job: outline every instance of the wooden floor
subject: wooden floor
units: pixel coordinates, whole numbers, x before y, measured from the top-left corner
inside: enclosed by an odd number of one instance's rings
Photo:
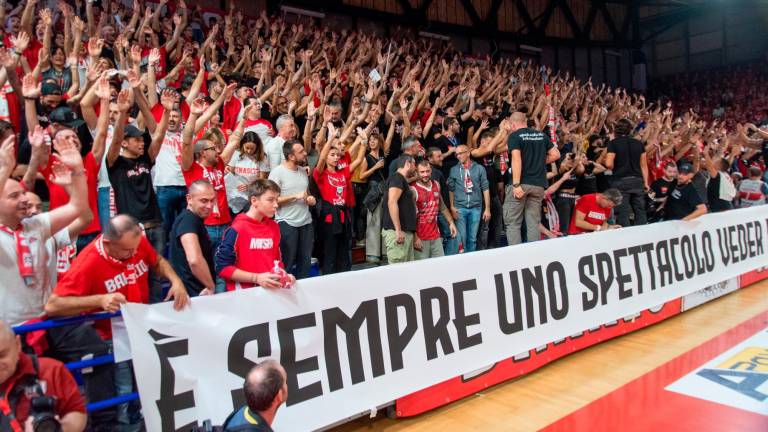
[[[386,431],[437,431],[444,432],[473,430],[494,431],[535,431],[572,412],[592,401],[644,374],[763,311],[768,310],[768,279],[647,328],[592,347],[559,360],[517,380],[501,384],[488,390],[420,416],[391,420],[380,415],[375,419],[361,418],[335,428],[333,432]]]

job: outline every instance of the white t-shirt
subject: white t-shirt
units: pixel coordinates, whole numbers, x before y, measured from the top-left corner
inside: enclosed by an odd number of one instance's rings
[[[281,189],[281,195],[286,196],[299,194],[308,189],[309,181],[307,173],[303,167],[300,167],[295,171],[290,170],[283,165],[279,165],[270,172],[269,179],[273,181],[279,185]],[[300,227],[309,224],[312,220],[308,205],[305,201],[293,201],[279,207],[276,214],[276,221],[280,222],[284,222],[293,227]]]
[[[109,125],[108,128],[107,135],[105,143],[105,149],[104,153],[100,162],[100,166],[98,176],[98,188],[112,187],[109,179],[106,160],[109,148],[112,142],[114,128],[113,125]],[[92,137],[96,136],[97,132],[96,130],[90,130]]]
[[[233,211],[238,212],[242,211],[245,207],[248,201],[248,197],[247,192],[240,192],[236,189],[238,184],[249,184],[258,178],[260,173],[270,171],[270,166],[266,157],[261,161],[257,162],[248,157],[241,157],[240,150],[235,150],[228,165],[233,169],[225,175],[225,179],[228,202]]]
[[[29,286],[25,283],[19,272],[15,236],[5,232],[0,232],[0,278],[3,282],[0,291],[0,319],[13,326],[38,317],[44,313],[44,306],[57,282],[57,250],[71,244],[67,228],[62,230],[52,238],[50,232],[50,218],[48,213],[41,214],[22,220],[23,232],[24,237],[28,240],[33,262],[34,277]]]
[[[265,147],[265,152],[268,158],[270,166],[275,167],[279,166],[285,159],[282,148],[285,142],[283,138],[278,135],[271,139],[266,142]]]
[[[166,134],[155,161],[153,169],[153,184],[155,187],[162,186],[186,186],[181,167],[182,134],[179,132],[172,132],[168,131]]]

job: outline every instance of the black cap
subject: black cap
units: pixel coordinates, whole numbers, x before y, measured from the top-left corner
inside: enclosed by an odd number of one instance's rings
[[[41,96],[56,95],[60,95],[63,93],[61,87],[56,81],[48,80],[43,82],[42,81],[41,90]]]
[[[126,125],[124,129],[124,137],[127,138],[140,138],[144,136],[144,133],[136,127],[132,125]]]
[[[694,168],[692,164],[688,163],[682,163],[678,169],[679,173],[683,174],[687,174],[694,173]]]
[[[52,123],[56,123],[64,125],[71,128],[77,128],[85,123],[84,120],[80,119],[76,113],[72,111],[69,107],[61,107],[53,110],[49,116],[49,121]]]

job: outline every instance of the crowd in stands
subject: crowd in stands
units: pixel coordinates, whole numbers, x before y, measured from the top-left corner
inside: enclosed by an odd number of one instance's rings
[[[689,220],[710,212],[764,204],[768,190],[764,179],[767,131],[737,119],[763,111],[762,92],[749,87],[764,85],[762,66],[739,71],[722,90],[732,101],[724,117],[706,111],[717,103],[698,92],[715,85],[690,85],[677,96],[690,101],[692,111],[649,100],[620,88],[609,88],[518,59],[465,60],[464,55],[443,42],[398,36],[384,39],[356,31],[327,29],[310,18],[248,17],[232,9],[221,20],[203,19],[200,8],[181,0],[150,5],[112,1],[27,1],[16,5],[4,2],[0,81],[0,321],[12,326],[52,317],[117,310],[126,302],[153,303],[172,300],[177,310],[186,308],[192,297],[248,288],[289,288],[308,276],[315,256],[323,275],[351,270],[351,248],[364,247],[368,263],[398,263],[666,220]],[[111,351],[111,327],[106,322],[56,329],[5,342],[67,363]],[[131,363],[97,366],[85,376],[84,394],[92,402],[132,390]],[[89,413],[90,430],[113,430],[118,421],[127,430],[141,422],[140,408],[131,404]],[[57,410],[63,424],[68,412],[83,413],[85,405],[70,393]],[[65,430],[83,430],[85,419],[74,415]],[[23,371],[35,375],[26,356]],[[24,424],[27,410],[12,420]],[[267,403],[284,400],[273,394]]]

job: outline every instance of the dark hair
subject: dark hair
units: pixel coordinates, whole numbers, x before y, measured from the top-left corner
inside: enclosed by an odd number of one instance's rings
[[[395,161],[395,165],[397,169],[403,168],[408,162],[413,162],[414,160],[413,156],[412,156],[408,154],[401,154]]]
[[[618,120],[614,128],[614,131],[617,136],[629,136],[632,131],[634,127],[632,123],[626,118],[621,118],[623,119]]]
[[[432,146],[433,147],[429,147],[426,152],[426,157],[428,158],[432,156],[435,152],[439,152],[442,153],[442,150],[441,152],[440,148]]]
[[[241,160],[246,157],[246,153],[244,152],[243,147],[245,143],[253,143],[256,145],[255,158],[258,161],[262,161],[265,157],[264,146],[262,141],[260,137],[257,133],[250,131],[244,133],[240,141],[239,148],[240,153],[239,157]]]
[[[283,386],[285,381],[279,369],[275,366],[273,362],[264,362],[253,369],[246,379],[243,385],[243,392],[249,409],[254,412],[261,412],[268,409]],[[256,369],[264,369],[263,372],[258,371],[263,375],[260,380],[253,382],[248,379]]]
[[[447,117],[443,119],[442,128],[445,129],[449,128],[454,121],[458,121],[456,119],[456,117]]]
[[[303,143],[301,140],[295,139],[290,139],[286,141],[285,142],[282,148],[283,154],[286,160],[287,160],[289,156],[293,154],[293,146],[296,144],[302,145],[303,148]]]
[[[427,166],[431,167],[431,165],[427,159],[420,159],[417,164],[417,166]]]
[[[248,188],[248,194],[249,200],[253,198],[258,198],[268,191],[272,191],[279,194],[281,190],[279,186],[274,181],[266,179],[257,179],[250,184]]]

